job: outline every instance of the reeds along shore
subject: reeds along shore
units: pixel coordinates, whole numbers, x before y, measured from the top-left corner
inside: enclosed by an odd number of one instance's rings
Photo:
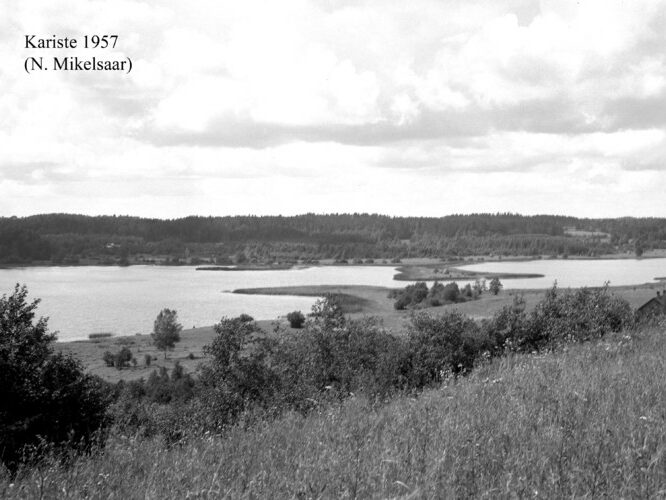
[[[357,498],[532,497],[660,497],[666,484],[666,378],[666,338],[663,327],[612,335],[602,341],[570,346],[559,352],[537,355],[521,354],[495,359],[470,375],[421,394],[419,398],[401,397],[386,405],[374,406],[360,396],[305,417],[294,413],[247,427],[243,421],[221,436],[206,435],[168,447],[162,439],[112,438],[103,452],[80,457],[67,466],[53,462],[0,479],[0,495],[4,498],[79,498],[83,497],[154,498]]]

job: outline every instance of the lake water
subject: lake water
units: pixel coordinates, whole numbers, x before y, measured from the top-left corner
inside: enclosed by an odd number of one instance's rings
[[[554,282],[561,288],[591,286],[602,286],[608,281],[611,286],[618,286],[639,284],[655,282],[657,277],[666,277],[666,258],[657,259],[616,259],[594,260],[537,260],[517,262],[504,261],[500,262],[489,262],[458,267],[465,270],[487,272],[520,273],[533,273],[544,274],[543,278],[513,279],[501,279],[505,289],[540,289],[552,287]]]
[[[129,335],[152,332],[153,322],[160,310],[166,307],[177,310],[180,323],[186,328],[211,325],[219,321],[222,316],[235,316],[246,312],[256,319],[274,319],[294,310],[309,311],[316,298],[311,297],[243,295],[230,293],[233,289],[244,288],[301,285],[354,285],[401,286],[392,280],[396,268],[379,266],[329,267],[314,267],[303,269],[264,271],[197,271],[192,267],[140,266],[120,267],[90,266],[86,267],[39,267],[0,269],[0,295],[11,293],[15,283],[27,284],[30,298],[41,298],[37,315],[48,316],[51,331],[57,330],[59,340],[86,339],[91,332],[111,332],[116,335]]]
[[[235,316],[246,312],[256,319],[275,319],[294,310],[309,311],[316,298],[310,297],[241,295],[229,293],[235,289],[242,288],[305,285],[365,285],[391,287],[402,287],[409,283],[394,281],[395,268],[379,266],[327,266],[288,270],[260,271],[197,271],[192,267],[138,266],[123,267],[41,267],[0,269],[0,294],[11,293],[15,283],[27,284],[30,298],[42,298],[37,314],[49,317],[49,329],[59,331],[59,340],[85,339],[93,332],[111,332],[117,336],[151,332],[155,316],[165,307],[177,310],[180,321],[185,328],[213,325],[223,316]],[[608,280],[613,286],[647,283],[666,276],[666,259],[622,260],[539,260],[519,262],[492,262],[462,266],[465,270],[545,274],[543,278],[501,280],[505,289],[528,288],[550,288],[557,279],[559,287],[601,286]]]

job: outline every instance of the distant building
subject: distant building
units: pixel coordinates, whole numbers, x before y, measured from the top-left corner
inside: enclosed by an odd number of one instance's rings
[[[657,292],[656,297],[654,297],[649,300],[644,304],[637,309],[636,314],[639,318],[644,318],[653,316],[664,315],[666,314],[666,289],[663,293]]]

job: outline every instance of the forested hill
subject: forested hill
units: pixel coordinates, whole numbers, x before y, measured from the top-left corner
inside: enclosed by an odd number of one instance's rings
[[[257,261],[261,262],[307,260],[327,258],[346,259],[428,257],[453,257],[461,255],[595,255],[620,251],[639,251],[652,248],[666,248],[666,219],[647,218],[591,219],[547,215],[487,214],[453,215],[437,218],[413,217],[394,217],[372,214],[308,214],[290,217],[274,216],[192,217],[171,220],[149,219],[126,216],[89,216],[66,214],[46,214],[20,218],[0,218],[0,263],[126,263],[151,261],[151,255],[159,262],[212,261],[220,263]]]

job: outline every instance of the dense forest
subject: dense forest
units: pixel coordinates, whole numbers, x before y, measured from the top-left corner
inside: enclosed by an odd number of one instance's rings
[[[666,218],[583,219],[548,215],[527,216],[506,213],[492,214],[451,215],[438,218],[412,217],[395,217],[373,214],[308,214],[288,217],[276,216],[190,217],[170,220],[150,219],[127,216],[90,216],[67,214],[45,214],[20,218],[10,217],[0,218],[0,263],[121,264],[152,262],[169,264],[211,262],[220,264],[310,261],[318,259],[390,259],[414,257],[452,258],[469,255],[518,255],[591,256],[623,251],[641,254],[645,249],[666,248]]]

